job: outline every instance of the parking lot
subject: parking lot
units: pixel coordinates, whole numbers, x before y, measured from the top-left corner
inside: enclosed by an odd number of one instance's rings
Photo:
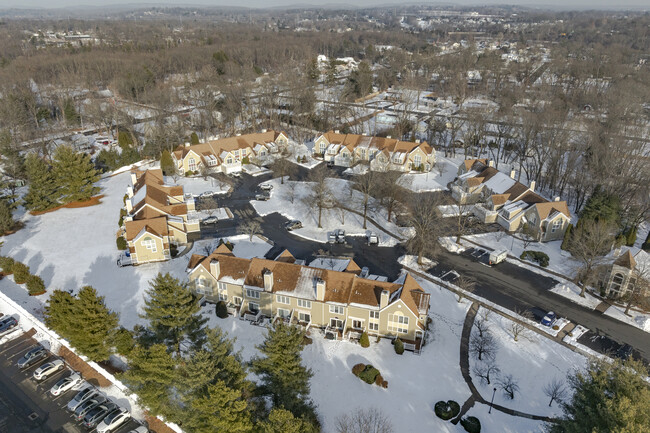
[[[74,397],[78,390],[69,390],[58,396],[52,396],[49,391],[51,387],[61,379],[73,372],[68,366],[39,382],[33,378],[34,371],[40,366],[48,362],[59,358],[51,353],[28,367],[21,369],[16,364],[19,359],[38,342],[27,334],[23,334],[17,338],[0,345],[0,433],[53,432],[83,433],[94,431],[85,429],[80,423],[73,420],[71,415],[66,409],[68,402]],[[116,429],[111,433],[126,433],[141,425],[132,419]]]

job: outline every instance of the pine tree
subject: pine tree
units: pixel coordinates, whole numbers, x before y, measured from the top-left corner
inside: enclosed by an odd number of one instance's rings
[[[66,291],[59,290],[55,290],[50,296],[44,308],[44,316],[45,324],[56,332],[61,336],[69,341],[75,330],[78,329],[76,307],[75,303],[76,301],[75,297]]]
[[[27,193],[23,198],[25,207],[30,210],[39,211],[50,209],[58,205],[60,195],[54,181],[54,177],[47,164],[34,153],[30,153],[26,159],[26,170],[29,183],[29,189]]]
[[[0,198],[0,236],[1,236],[10,231],[13,230],[16,225],[16,223],[13,217],[12,209],[9,203],[4,199]]]
[[[196,132],[192,132],[190,138],[190,143],[193,145],[199,144],[199,138]]]
[[[573,229],[573,224],[569,224],[565,232],[561,247],[562,250],[568,251],[570,242],[571,242],[571,238]]]
[[[59,188],[59,194],[63,203],[68,203],[76,201],[86,201],[99,192],[99,188],[93,185],[100,179],[99,172],[95,169],[89,156],[83,153],[76,152],[68,146],[59,146],[54,153],[53,169],[54,181]]]
[[[160,165],[162,170],[165,175],[171,175],[175,173],[175,168],[173,160],[169,151],[165,149],[162,153],[160,160]]]
[[[221,380],[207,387],[206,395],[192,401],[190,415],[186,423],[188,431],[199,433],[228,432],[233,433],[245,433],[253,431],[253,426],[247,400],[243,398],[241,391],[230,388]]]
[[[296,418],[290,411],[280,408],[273,408],[270,413],[267,420],[262,421],[259,426],[260,433],[315,433],[319,431],[318,428],[303,418]]]
[[[623,362],[617,360],[613,361],[593,360],[590,364],[586,372],[578,372],[568,379],[574,391],[572,399],[563,405],[563,416],[558,423],[548,426],[548,431],[552,433],[568,433],[591,432],[597,433],[616,432],[645,432],[650,424],[650,389],[645,381],[648,372],[641,362],[630,360]]]
[[[136,393],[143,406],[147,407],[152,414],[165,416],[177,421],[179,417],[178,406],[172,399],[173,387],[176,376],[176,363],[164,344],[155,344],[148,348],[137,345],[128,356],[129,369],[119,377],[132,390]]]
[[[80,352],[87,356],[92,360],[97,361],[107,360],[111,352],[109,342],[118,325],[118,317],[117,313],[110,311],[105,305],[103,296],[99,296],[94,288],[90,286],[85,286],[79,291],[75,304],[75,308],[77,315],[76,320],[79,326],[74,332],[74,337],[71,342]]]
[[[364,330],[360,338],[359,343],[362,346],[360,347],[366,348],[370,346],[369,338],[367,332],[365,331]]]
[[[180,354],[180,343],[184,338],[196,333],[205,324],[205,320],[199,314],[200,307],[196,296],[188,289],[186,285],[167,273],[163,275],[159,273],[154,280],[150,282],[150,287],[146,293],[147,300],[145,302],[144,313],[141,317],[149,321],[149,328],[155,335],[158,342],[165,342],[171,346],[175,352]]]
[[[312,371],[301,364],[301,355],[304,332],[297,327],[286,325],[282,322],[278,322],[275,326],[268,330],[264,343],[256,348],[265,356],[251,359],[251,370],[260,377],[259,393],[270,396],[275,407],[282,406],[297,416],[305,415],[311,418],[314,414],[313,406],[309,398],[310,387],[309,381],[312,376]]]

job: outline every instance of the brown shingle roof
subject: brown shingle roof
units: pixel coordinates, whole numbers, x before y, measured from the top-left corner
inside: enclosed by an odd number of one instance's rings
[[[538,213],[541,219],[545,219],[555,211],[559,212],[563,214],[568,218],[572,218],[566,202],[564,201],[553,202],[547,202],[539,203],[535,204]]]
[[[128,221],[125,222],[126,236],[126,240],[129,241],[133,240],[140,232],[143,228],[147,227],[157,235],[160,236],[168,236],[168,231],[166,218],[163,215],[162,217],[150,218],[138,220]]]
[[[636,266],[636,262],[629,249],[624,253],[622,254],[614,261],[614,264],[629,269],[633,270]]]
[[[491,196],[491,197],[493,205],[498,206],[506,203],[508,199],[508,194],[495,194]]]
[[[254,148],[256,144],[263,144],[273,142],[277,139],[280,134],[287,135],[282,132],[272,130],[266,132],[246,134],[239,136],[228,137],[189,146],[180,145],[174,152],[177,159],[184,158],[192,150],[200,156],[214,155],[217,158],[223,151],[230,152],[236,150],[247,148]]]
[[[503,193],[508,195],[508,199],[512,201],[516,201],[520,196],[526,192],[529,188],[523,184],[519,182],[517,182],[513,185],[507,190]]]
[[[469,160],[464,160],[465,171],[467,172],[471,170],[475,163],[478,162],[484,165],[487,165],[487,159],[467,159]]]
[[[432,147],[426,142],[418,143],[398,140],[391,138],[368,136],[356,134],[342,134],[331,131],[322,134],[330,144],[339,144],[351,150],[363,143],[368,143],[370,147],[376,148],[383,152],[400,152],[409,153],[419,147],[426,153],[429,154],[433,151]]]
[[[295,258],[289,251],[290,250],[284,249],[275,259],[275,261],[278,261],[288,263],[295,263],[296,259]]]

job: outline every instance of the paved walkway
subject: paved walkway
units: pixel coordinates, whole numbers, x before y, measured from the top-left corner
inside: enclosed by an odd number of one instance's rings
[[[176,256],[175,258],[179,258],[184,256],[190,252],[194,245],[194,243],[193,241],[185,244],[185,249]]]

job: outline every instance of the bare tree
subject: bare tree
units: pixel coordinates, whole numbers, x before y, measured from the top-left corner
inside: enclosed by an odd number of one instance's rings
[[[491,361],[486,362],[488,363],[482,363],[474,366],[473,371],[474,375],[480,378],[481,383],[485,385],[491,385],[491,377],[497,376],[501,372],[497,365]]]
[[[496,340],[493,336],[489,331],[484,331],[482,335],[477,335],[475,334],[471,337],[469,345],[469,352],[473,354],[478,360],[483,360],[483,356],[484,357],[489,360],[494,359],[497,349],[497,344]]]
[[[464,297],[464,292],[471,293],[475,290],[476,286],[476,282],[472,279],[465,276],[461,276],[453,283],[457,286],[462,290],[457,293],[457,302],[461,302]]]
[[[518,341],[519,337],[525,335],[528,329],[524,324],[518,321],[511,321],[510,330],[512,334],[515,341]],[[518,308],[515,308],[515,315],[520,316],[525,319],[532,320],[532,314],[527,310],[522,310]]]
[[[459,244],[463,235],[468,234],[471,228],[474,227],[476,220],[468,215],[474,203],[466,202],[463,203],[459,202],[452,205],[452,208],[455,213],[449,219],[454,221],[454,227],[456,238],[456,243]]]
[[[581,290],[580,296],[584,298],[587,285],[595,281],[596,276],[594,271],[597,266],[601,264],[605,256],[610,250],[614,242],[614,234],[615,230],[608,223],[601,221],[587,221],[580,222],[572,233],[571,241],[569,245],[569,250],[574,257],[581,262],[581,269],[575,277],[580,284]]]
[[[253,237],[254,236],[261,233],[261,226],[260,222],[256,219],[248,219],[241,223],[238,228],[244,234],[249,235],[249,241],[252,241]]]
[[[650,264],[647,262],[637,262],[635,268],[632,273],[633,275],[628,284],[631,287],[629,291],[626,295],[628,298],[624,314],[625,313],[627,315],[633,303],[637,303],[642,300],[645,294],[649,293],[650,285]]]
[[[390,223],[393,214],[396,208],[405,201],[405,189],[413,179],[407,179],[402,178],[402,173],[397,171],[377,172],[378,182],[379,196],[383,204],[386,208],[387,214],[387,219]]]
[[[295,174],[296,170],[296,165],[292,162],[282,156],[278,156],[272,163],[270,167],[274,175],[281,178],[281,184],[284,184],[284,180],[287,176],[290,178]]]
[[[435,255],[440,249],[438,238],[445,233],[445,222],[439,211],[438,206],[441,200],[435,195],[426,195],[423,197],[418,197],[411,201],[409,208],[409,225],[413,226],[415,230],[415,234],[406,243],[407,250],[418,257],[417,261],[419,265],[423,264],[424,255]]]
[[[553,401],[557,401],[561,402],[565,396],[566,392],[563,381],[558,379],[554,379],[545,385],[543,389],[544,394],[550,398],[549,407],[553,406],[552,405]]]
[[[367,228],[367,214],[370,198],[377,190],[379,186],[377,173],[373,171],[369,170],[365,173],[357,176],[353,179],[353,188],[361,192],[362,194],[363,220],[363,229]]]
[[[519,392],[519,387],[516,381],[512,375],[505,375],[497,381],[499,386],[506,396],[512,400],[515,398],[515,394]]]
[[[294,203],[296,196],[296,191],[298,184],[298,182],[292,181],[288,181],[287,185],[288,193],[288,197],[291,204],[295,204]]]
[[[372,407],[370,408],[358,408],[349,413],[338,417],[336,423],[336,433],[393,433],[394,430],[390,421],[379,409]]]
[[[322,228],[322,210],[328,206],[332,199],[332,195],[327,184],[327,168],[322,164],[312,169],[309,175],[309,180],[311,183],[311,194],[308,198],[309,204],[318,210],[318,227]]]
[[[489,322],[486,318],[481,317],[474,321],[474,326],[479,333],[479,336],[482,337],[485,333],[489,331]],[[490,310],[485,310],[488,311]]]

